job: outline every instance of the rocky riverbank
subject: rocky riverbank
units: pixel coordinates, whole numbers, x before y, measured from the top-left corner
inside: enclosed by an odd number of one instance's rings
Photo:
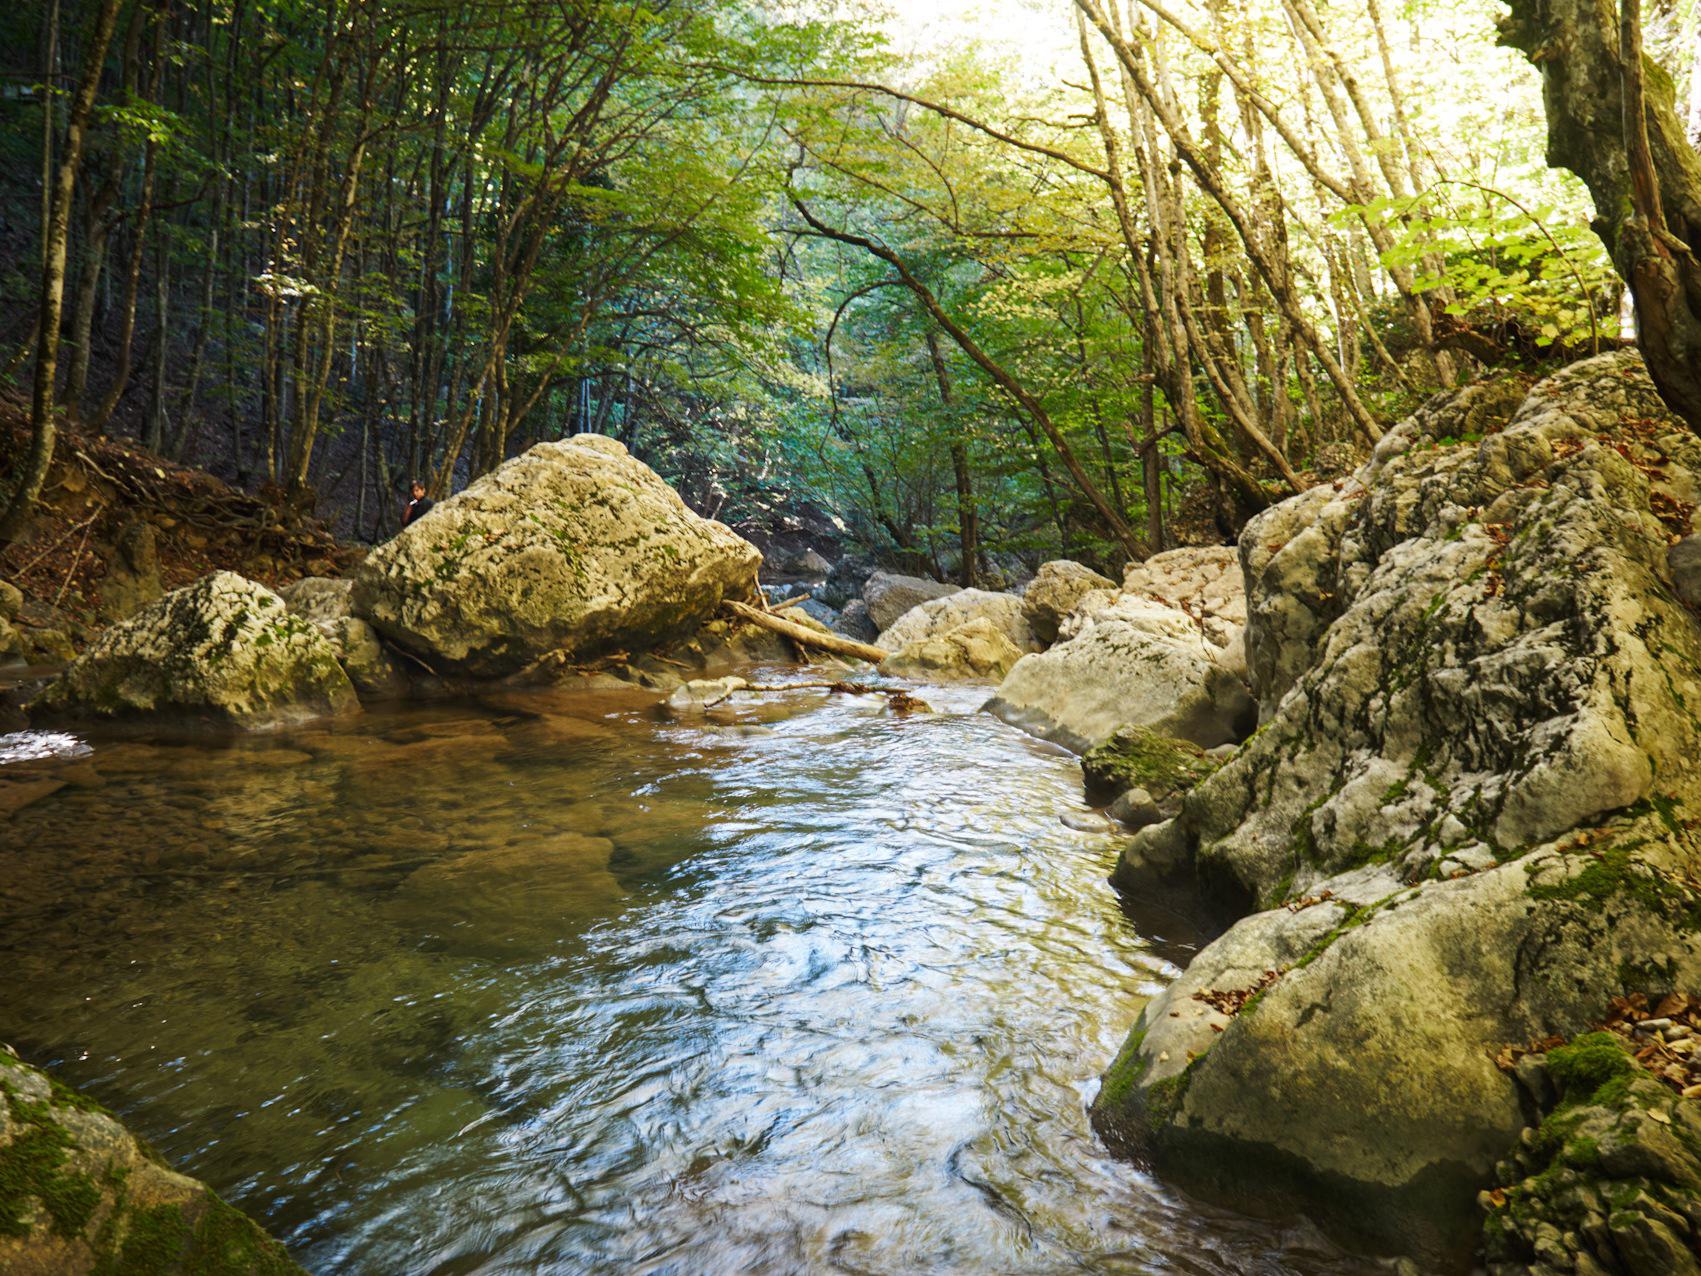
[[[1138,833],[1121,856],[1116,881],[1127,891],[1186,886],[1236,923],[1144,1010],[1093,1106],[1098,1129],[1117,1146],[1206,1194],[1272,1208],[1301,1207],[1365,1248],[1416,1254],[1433,1270],[1463,1270],[1481,1239],[1477,1195],[1538,1112],[1494,1059],[1507,1045],[1575,1033],[1600,1020],[1612,995],[1688,993],[1701,977],[1701,844],[1695,836],[1701,739],[1701,631],[1677,574],[1693,537],[1701,442],[1665,411],[1633,354],[1579,363],[1530,389],[1507,378],[1441,396],[1389,434],[1353,479],[1298,496],[1253,521],[1240,541],[1247,586],[1248,675],[1263,713],[1258,733],[1182,799],[1176,816]]]

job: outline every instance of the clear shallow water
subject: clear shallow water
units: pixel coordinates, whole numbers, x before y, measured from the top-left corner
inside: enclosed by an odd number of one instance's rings
[[[1106,883],[1116,840],[1062,827],[1059,812],[1081,809],[1078,765],[973,709],[982,692],[929,692],[940,714],[894,718],[881,702],[799,690],[695,721],[668,721],[642,700],[578,694],[505,695],[222,744],[0,737],[0,775],[52,774],[70,783],[0,825],[0,1037],[117,1109],[172,1160],[263,1220],[313,1272],[574,1272],[1365,1272],[1301,1226],[1287,1228],[1197,1206],[1102,1150],[1084,1109],[1143,998],[1162,987],[1191,949],[1178,921],[1125,915]]]

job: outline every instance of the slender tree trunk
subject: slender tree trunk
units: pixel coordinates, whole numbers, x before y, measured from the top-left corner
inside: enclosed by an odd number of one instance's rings
[[[39,298],[37,355],[32,391],[30,449],[0,521],[0,544],[15,541],[32,513],[51,463],[55,440],[55,394],[70,215],[87,122],[92,111],[121,0],[102,0],[86,52],[82,76],[68,115],[65,139],[47,208],[47,218],[42,230],[43,248]]]

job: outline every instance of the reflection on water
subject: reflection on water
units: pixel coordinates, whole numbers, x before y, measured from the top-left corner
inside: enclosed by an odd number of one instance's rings
[[[120,1110],[172,1160],[250,1210],[316,1272],[1356,1272],[1311,1234],[1201,1209],[1102,1152],[1083,1110],[1139,1004],[1185,961],[1185,934],[1139,935],[1106,886],[1114,840],[1063,828],[1057,813],[1079,806],[1079,768],[974,709],[976,693],[938,692],[939,715],[894,718],[881,702],[796,690],[693,721],[663,722],[646,702],[584,695],[508,694],[221,745],[99,740],[92,755],[63,740],[9,736],[6,776],[66,781],[0,826],[0,1036]]]

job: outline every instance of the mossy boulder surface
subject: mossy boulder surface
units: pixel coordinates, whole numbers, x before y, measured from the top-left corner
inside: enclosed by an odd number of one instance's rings
[[[1096,1126],[1115,1142],[1204,1193],[1302,1208],[1357,1246],[1418,1255],[1425,1271],[1465,1270],[1480,1229],[1475,1197],[1528,1119],[1515,1084],[1492,1063],[1499,1048],[1586,1029],[1612,992],[1701,987],[1701,781],[1701,625],[1674,597],[1666,563],[1670,541],[1687,534],[1701,477],[1701,441],[1665,411],[1634,354],[1618,353],[1576,364],[1532,388],[1497,380],[1440,396],[1390,432],[1354,478],[1297,497],[1253,521],[1240,542],[1248,579],[1247,656],[1265,720],[1256,734],[1184,796],[1175,818],[1137,833],[1122,853],[1115,880],[1132,890],[1160,877],[1193,885],[1232,925],[1145,1011],[1093,1107]]]
[[[636,654],[697,629],[728,598],[753,600],[760,552],[723,525],[694,514],[664,481],[611,437],[583,434],[564,441],[539,444],[441,503],[368,556],[355,576],[353,610],[390,641],[414,652],[435,671],[495,677],[516,673],[549,653],[572,661],[621,650]]]
[[[291,613],[279,594],[233,573],[222,570],[164,596],[129,619],[107,629],[50,685],[32,708],[56,714],[105,718],[156,717],[202,719],[240,728],[264,727],[359,708],[354,690],[326,639],[310,622]]]
[[[21,1276],[301,1276],[301,1270],[275,1240],[200,1182],[167,1168],[109,1113],[0,1048],[0,1271]]]
[[[1210,775],[1219,763],[1191,742],[1167,737],[1143,727],[1131,726],[1121,730],[1083,755],[1082,766],[1088,798],[1105,802],[1128,790],[1142,787],[1159,804],[1176,798]]]
[[[1556,1049],[1520,1060],[1518,1075],[1543,1114],[1496,1169],[1493,1187],[1482,1194],[1484,1254],[1489,1276],[1522,1276],[1526,1273],[1628,1273],[1632,1276],[1674,1276],[1701,1271],[1701,1103],[1685,1098],[1637,1065],[1617,1034],[1591,1031]]]

